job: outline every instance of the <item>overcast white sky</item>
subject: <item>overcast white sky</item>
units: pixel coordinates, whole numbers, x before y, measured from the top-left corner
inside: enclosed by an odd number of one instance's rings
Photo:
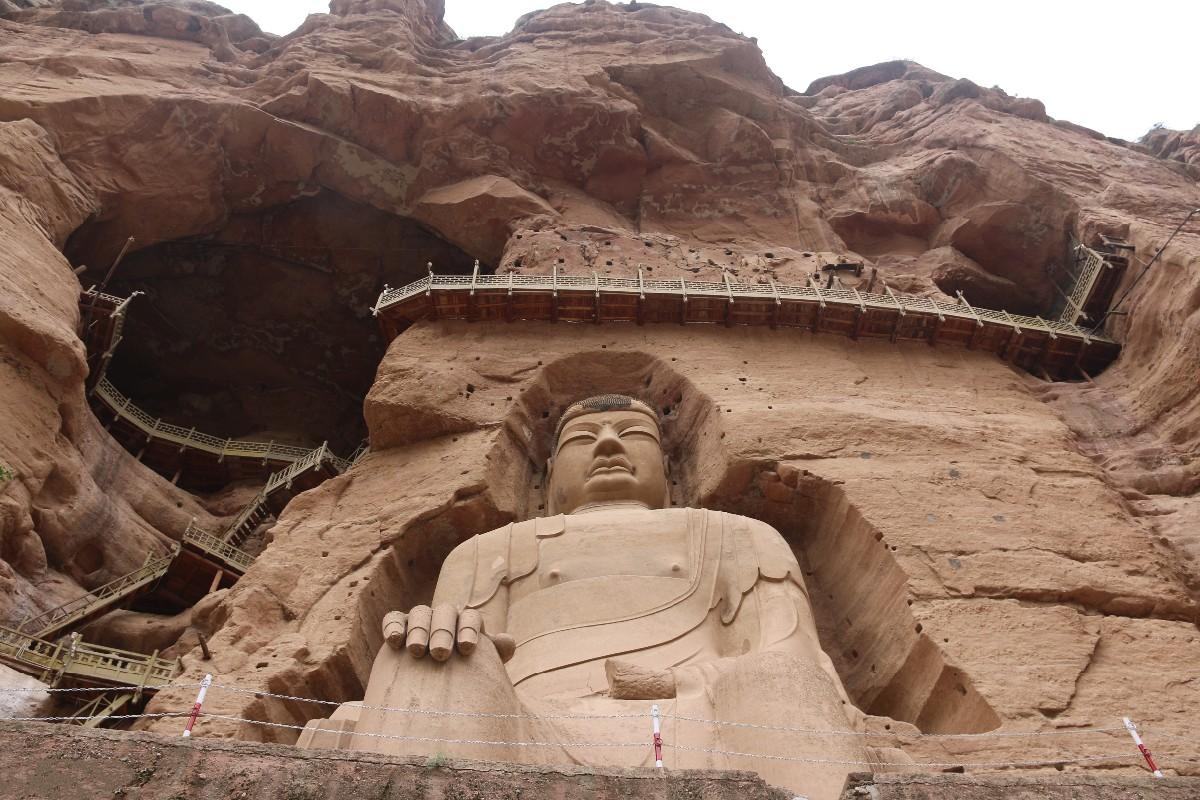
[[[804,2],[797,0],[676,0],[658,3],[701,12],[758,41],[771,68],[793,88],[802,92],[813,79],[890,59],[906,58],[953,77],[965,77],[985,86],[999,86],[1011,94],[1042,99],[1050,115],[1090,127],[1109,135],[1134,141],[1156,123],[1181,130],[1200,125],[1200,46],[1200,0],[1089,0],[873,0]],[[554,4],[545,0],[446,0],[446,20],[461,37],[507,33],[521,14]],[[308,14],[328,11],[326,0],[216,0],[255,19],[265,31],[283,34],[295,29]]]

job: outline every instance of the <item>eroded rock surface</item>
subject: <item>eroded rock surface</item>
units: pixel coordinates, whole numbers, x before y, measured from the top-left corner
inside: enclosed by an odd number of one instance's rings
[[[583,394],[617,390],[654,401],[674,429],[678,499],[763,518],[785,533],[812,574],[822,638],[856,704],[887,721],[902,759],[1021,761],[1109,753],[1114,743],[1073,737],[943,742],[916,733],[1108,727],[1123,713],[1180,736],[1200,708],[1186,688],[1195,657],[1200,470],[1200,235],[1194,222],[1135,286],[1132,279],[1200,199],[1191,134],[1153,133],[1137,148],[1047,117],[1041,104],[900,61],[871,66],[792,92],[769,71],[754,43],[702,15],[642,4],[566,4],[525,16],[506,36],[457,40],[434,0],[340,0],[284,38],[209,3],[0,2],[0,396],[0,458],[16,476],[0,485],[0,615],[9,622],[133,569],[195,517],[218,529],[230,494],[203,504],[145,470],[108,438],[86,408],[78,288],[100,281],[128,236],[137,240],[111,288],[147,290],[112,374],[171,422],[295,442],[355,441],[361,402],[373,451],[349,473],[295,499],[246,577],[179,620],[106,619],[113,640],[153,648],[187,624],[211,635],[213,660],[201,661],[192,630],[176,643],[188,682],[211,670],[223,683],[338,702],[359,699],[384,612],[428,600],[442,557],[467,536],[540,513],[544,457],[555,413]],[[440,271],[542,273],[801,283],[830,263],[863,263],[844,283],[940,296],[962,291],[974,304],[1049,315],[1057,293],[1045,272],[1066,259],[1070,235],[1086,241],[1103,231],[1137,246],[1128,297],[1108,328],[1125,344],[1122,358],[1094,383],[1043,384],[981,354],[765,331],[419,324],[384,350],[365,309],[383,283],[408,283],[432,260]],[[212,709],[297,726],[321,708],[213,690]],[[291,731],[209,721],[205,735],[288,741]],[[1171,745],[1169,767],[1189,773],[1187,745]],[[191,696],[162,694],[155,709],[187,707]],[[1125,759],[1091,762],[1093,768],[1132,768]],[[1147,658],[1164,667],[1145,681]]]

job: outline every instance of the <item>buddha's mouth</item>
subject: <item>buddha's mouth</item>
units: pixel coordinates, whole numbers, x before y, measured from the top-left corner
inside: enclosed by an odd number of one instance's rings
[[[601,475],[622,473],[633,474],[633,465],[628,459],[622,456],[614,456],[606,458],[597,458],[587,473],[587,477],[589,478]]]

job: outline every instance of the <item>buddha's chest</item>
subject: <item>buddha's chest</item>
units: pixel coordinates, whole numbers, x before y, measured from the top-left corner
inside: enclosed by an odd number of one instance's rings
[[[688,527],[675,519],[661,519],[633,524],[604,524],[599,521],[569,519],[562,535],[540,541],[535,584],[541,589],[581,580],[614,576],[660,577],[690,580],[694,570]]]

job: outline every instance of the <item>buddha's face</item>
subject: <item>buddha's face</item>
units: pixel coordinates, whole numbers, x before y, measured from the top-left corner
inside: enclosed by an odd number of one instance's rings
[[[571,513],[582,506],[633,501],[653,509],[664,508],[668,498],[667,478],[661,443],[661,436],[656,420],[636,409],[617,409],[584,414],[570,419],[563,427],[556,444],[549,477],[549,500],[551,513]]]

